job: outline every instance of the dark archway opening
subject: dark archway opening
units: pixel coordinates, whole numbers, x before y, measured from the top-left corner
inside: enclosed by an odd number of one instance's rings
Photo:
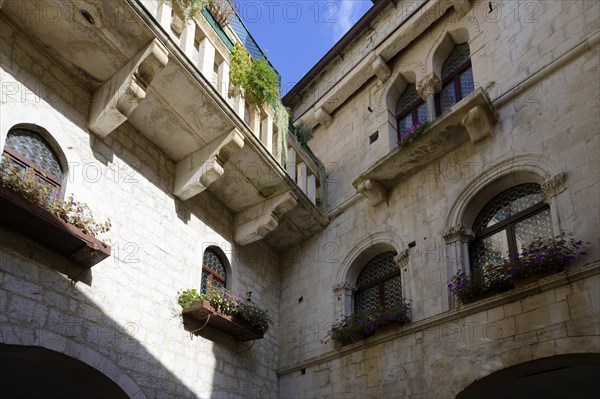
[[[456,399],[503,399],[507,398],[516,399],[520,398],[535,399],[571,399],[596,398],[600,388],[600,354],[569,354],[550,357],[524,363],[496,372],[471,384],[456,396]]]
[[[2,397],[15,399],[50,398],[73,399],[100,399],[104,398],[119,399],[127,399],[128,397],[119,386],[99,371],[80,361],[60,353],[43,348],[0,344],[0,389]]]

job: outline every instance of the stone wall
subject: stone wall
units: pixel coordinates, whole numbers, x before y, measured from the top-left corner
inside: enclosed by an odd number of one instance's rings
[[[463,388],[475,379],[504,367],[538,357],[549,356],[554,353],[600,351],[597,328],[584,318],[598,319],[598,294],[583,287],[592,287],[597,276],[561,286],[522,300],[518,298],[500,307],[487,309],[457,320],[461,326],[470,321],[508,323],[504,331],[514,331],[497,339],[477,339],[457,344],[442,341],[430,344],[423,338],[426,331],[402,334],[379,343],[336,352],[330,344],[322,344],[331,323],[342,314],[341,299],[332,288],[343,281],[360,257],[374,247],[401,252],[413,241],[417,244],[409,252],[409,261],[402,274],[404,296],[411,301],[414,319],[417,323],[456,311],[446,286],[455,266],[448,257],[443,232],[454,225],[450,223],[456,208],[483,207],[474,192],[484,187],[496,187],[508,167],[516,183],[532,172],[541,183],[565,172],[566,188],[552,197],[551,204],[555,232],[568,232],[591,243],[590,253],[575,266],[597,263],[600,225],[598,194],[600,188],[598,116],[598,30],[600,8],[597,2],[538,1],[493,3],[499,10],[491,14],[483,13],[489,2],[474,2],[470,12],[461,19],[453,8],[388,64],[393,75],[384,83],[374,77],[335,111],[330,126],[319,126],[309,145],[328,168],[329,209],[333,218],[326,230],[284,257],[281,278],[281,316],[280,395],[295,397],[360,394],[369,397],[389,397],[390,392],[405,392],[398,397],[452,397],[434,390],[454,384]],[[435,69],[436,53],[449,33],[452,40],[468,39],[476,87],[489,87],[489,95],[500,115],[491,137],[477,143],[467,142],[388,189],[386,201],[372,208],[351,184],[358,175],[392,150],[386,135],[396,133],[387,124],[398,97],[392,89],[420,80]],[[539,317],[552,318],[525,330],[527,334],[544,335],[546,326],[554,326],[552,338],[515,344],[512,337],[522,332],[514,326]],[[570,307],[582,297],[590,299],[577,313],[587,315],[578,321]],[[449,370],[459,357],[466,366],[452,370],[445,379],[435,373],[436,368]],[[584,323],[580,338],[559,325]],[[369,145],[369,136],[378,130],[380,139]],[[296,106],[301,110],[312,100]],[[299,386],[307,387],[305,391],[297,392]],[[549,310],[534,311],[532,306]]]
[[[97,265],[76,285],[58,271],[69,267],[68,261],[4,227],[0,228],[0,343],[46,347],[83,361],[107,375],[132,397],[277,397],[278,330],[273,328],[256,344],[237,342],[232,338],[209,328],[196,335],[190,334],[190,326],[184,326],[177,301],[178,291],[199,286],[203,250],[210,245],[219,246],[227,256],[233,273],[228,278],[228,288],[243,293],[252,291],[252,301],[266,308],[277,324],[279,292],[279,256],[261,243],[241,247],[232,243],[232,214],[207,192],[185,202],[172,197],[174,164],[137,131],[126,123],[102,141],[85,128],[91,95],[53,61],[46,50],[39,48],[8,22],[0,25],[0,54],[2,90],[0,128],[2,144],[10,127],[20,123],[34,124],[48,131],[60,145],[68,163],[65,194],[74,193],[77,199],[88,203],[98,219],[111,218],[112,256]]]

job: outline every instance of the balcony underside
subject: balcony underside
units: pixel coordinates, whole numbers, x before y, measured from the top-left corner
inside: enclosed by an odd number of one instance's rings
[[[276,159],[185,55],[181,49],[162,29],[154,17],[136,1],[80,1],[50,2],[42,0],[6,0],[2,6],[1,14],[54,58],[56,64],[73,76],[92,97],[89,115],[89,129],[102,138],[108,136],[123,123],[128,122],[176,163],[177,175],[173,195],[186,200],[207,190],[213,194],[229,209],[235,213],[234,237],[238,243],[245,244],[262,239],[280,250],[299,243],[324,227],[328,220],[290,178]],[[39,16],[56,14],[57,18],[43,18]],[[92,15],[93,24],[85,18],[84,14]]]

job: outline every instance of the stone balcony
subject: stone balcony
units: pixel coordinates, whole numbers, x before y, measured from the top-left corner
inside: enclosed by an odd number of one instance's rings
[[[35,42],[52,50],[56,63],[82,83],[83,89],[93,93],[88,120],[89,130],[101,138],[107,137],[123,123],[128,122],[176,163],[176,173],[173,195],[184,201],[208,190],[234,213],[234,240],[243,245],[263,239],[278,251],[296,244],[316,233],[328,223],[327,218],[317,204],[321,195],[321,175],[311,158],[299,147],[290,133],[277,131],[274,121],[274,111],[270,108],[247,107],[241,90],[230,90],[228,82],[229,68],[229,46],[222,40],[223,32],[238,40],[234,32],[227,28],[219,32],[202,16],[186,21],[163,0],[82,1],[58,3],[41,0],[0,0],[1,12]],[[288,163],[277,150],[277,140],[281,134],[286,136],[291,156]],[[35,16],[49,15],[52,10],[58,18],[43,18]],[[251,112],[249,124],[244,121],[248,108]]]
[[[408,145],[396,148],[361,173],[353,182],[354,187],[369,200],[370,205],[375,206],[386,200],[388,191],[426,165],[438,159],[468,141],[475,143],[492,135],[492,129],[498,118],[497,112],[484,90],[479,88],[457,103],[450,109],[433,121],[421,135]]]

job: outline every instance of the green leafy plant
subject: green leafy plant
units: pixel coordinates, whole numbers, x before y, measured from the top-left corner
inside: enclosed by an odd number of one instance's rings
[[[512,283],[503,266],[495,264],[484,264],[481,268],[474,270],[469,274],[462,270],[456,273],[451,279],[448,284],[449,290],[463,303],[468,303],[483,297],[489,294],[505,291],[512,288]]]
[[[205,6],[206,7],[210,0],[167,0],[172,6],[174,1],[181,10],[183,14],[185,19],[194,18],[199,16]]]
[[[308,125],[303,122],[304,121],[299,121],[295,126],[296,137],[301,144],[305,144],[310,140],[312,139],[314,133],[312,128]]]
[[[268,331],[269,327],[272,322],[268,312],[242,299],[240,295],[232,292],[223,288],[212,288],[206,293],[201,293],[194,289],[185,290],[178,295],[178,302],[185,310],[199,301],[206,300],[218,312],[238,318],[264,334]]]
[[[406,131],[402,131],[401,130],[399,140],[397,145],[401,147],[413,142],[416,138],[420,136],[426,131],[429,126],[429,122],[418,122],[410,127]]]
[[[250,56],[245,48],[240,43],[236,43],[233,48],[231,53],[230,76],[230,82],[244,89],[248,101],[262,107],[265,103],[276,104],[280,103],[279,94],[279,87],[278,76],[266,59],[262,58],[255,59]]]
[[[81,230],[85,233],[95,237],[109,231],[111,227],[109,218],[103,222],[96,222],[94,217],[87,204],[75,200],[72,194],[64,200],[60,198],[58,194],[54,192],[54,189],[38,177],[32,169],[23,169],[16,164],[9,161],[8,157],[3,157],[0,163],[0,185],[13,191],[28,201],[48,211],[55,216]]]
[[[351,315],[343,317],[332,325],[328,333],[328,337],[334,341],[341,345],[345,345],[361,341],[375,334],[377,330],[388,325],[395,324],[402,325],[411,322],[410,309],[410,305],[403,300],[402,304],[389,309],[376,309],[356,312]],[[330,339],[327,339],[322,342],[325,343]]]

